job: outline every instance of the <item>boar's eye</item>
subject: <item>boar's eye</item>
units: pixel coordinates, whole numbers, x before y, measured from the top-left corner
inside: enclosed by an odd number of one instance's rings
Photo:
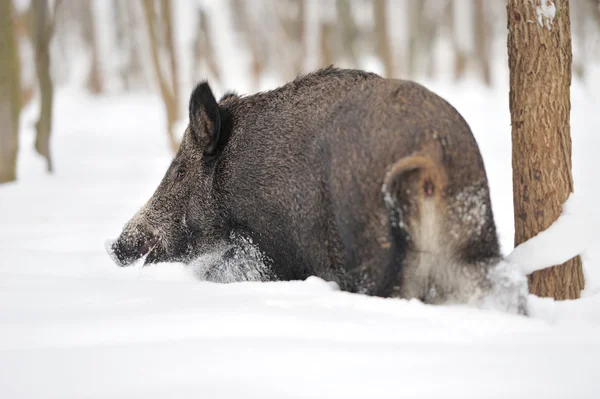
[[[181,168],[179,168],[176,173],[176,179],[174,179],[178,182],[182,180],[186,173],[185,169]]]

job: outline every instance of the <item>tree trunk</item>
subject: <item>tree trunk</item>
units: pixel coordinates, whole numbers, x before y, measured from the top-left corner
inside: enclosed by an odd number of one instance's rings
[[[130,1],[124,2],[120,0],[116,0],[123,7],[120,13],[126,19],[127,25],[126,29],[127,45],[127,51],[128,55],[125,70],[126,81],[128,85],[138,88],[142,87],[146,88],[147,84],[140,47],[139,44],[138,28],[140,23],[140,17],[137,12],[137,3]]]
[[[219,82],[221,81],[221,75],[220,70],[217,64],[210,27],[209,18],[205,11],[199,9],[198,14],[198,19],[197,32],[194,47],[194,66],[193,70],[196,74],[198,72],[200,63],[204,60],[208,69],[214,78]],[[254,79],[256,79],[255,84],[258,80],[258,77],[253,75]],[[242,9],[237,11],[241,13]]]
[[[250,72],[252,77],[252,83],[257,91],[258,90],[261,78],[266,66],[266,58],[261,46],[261,35],[256,28],[255,23],[248,10],[248,6],[253,6],[246,1],[240,0],[230,0],[229,7],[232,12],[234,29],[243,39],[250,52],[251,60]],[[207,26],[201,22],[200,29],[201,32],[208,31]],[[209,69],[213,69],[211,65],[215,60],[207,58],[209,65]],[[208,44],[213,43],[209,37],[204,40]],[[204,20],[207,20],[203,11]],[[213,68],[216,72],[219,68]],[[196,38],[200,42],[200,38]]]
[[[18,147],[19,117],[21,100],[20,95],[20,66],[13,22],[12,2],[3,0],[0,3],[0,183],[16,180],[16,166]]]
[[[389,35],[387,25],[387,0],[375,0],[373,5],[374,9],[375,26],[377,41],[377,48],[379,55],[384,67],[385,75],[388,78],[394,78],[394,74],[395,76],[393,57],[389,40]]]
[[[454,80],[457,81],[463,79],[466,73],[469,62],[469,55],[468,46],[466,46],[465,39],[461,33],[461,29],[466,27],[459,26],[461,18],[465,18],[463,16],[465,9],[465,3],[457,0],[449,0],[448,6],[451,17],[450,20],[450,25],[452,36],[452,44],[454,56]]]
[[[289,59],[284,65],[284,78],[289,81],[302,73],[303,67],[303,62],[305,58],[305,34],[304,30],[305,26],[305,5],[303,0],[292,0],[288,2],[279,4],[280,7],[275,8],[279,11],[277,14],[284,32],[285,36],[282,46],[286,52],[285,58]],[[295,11],[294,13],[286,12],[281,12],[281,7],[286,7],[291,8]],[[351,18],[349,4],[347,4],[348,17]]]
[[[35,51],[36,74],[40,91],[40,113],[39,118],[36,124],[36,132],[35,147],[36,151],[46,159],[47,169],[48,172],[53,172],[53,165],[50,146],[50,139],[52,124],[53,94],[53,86],[50,71],[50,42],[53,35],[54,27],[47,0],[33,0],[31,4],[33,16],[31,33],[32,32]]]
[[[409,42],[407,68],[406,68],[408,77],[414,77],[416,76],[420,59],[420,52],[422,49],[422,40],[421,33],[424,31],[421,25],[425,23],[424,18],[425,9],[424,4],[425,6],[424,0],[413,0],[408,4],[409,14]]]
[[[322,67],[331,66],[334,62],[334,57],[331,50],[332,44],[332,38],[334,30],[334,26],[328,22],[322,22],[320,26],[320,54],[321,52],[320,62]]]
[[[26,39],[30,36],[29,13],[25,11],[20,13],[13,8],[13,18],[11,22],[13,25],[13,30],[15,45],[16,56],[17,74],[21,75],[20,70],[21,62],[19,52],[19,43],[21,39]],[[20,85],[20,104],[18,110],[22,109],[29,104],[34,95],[34,87],[33,83],[23,81],[19,75]],[[9,38],[11,36],[5,36],[5,38]],[[3,12],[3,15],[8,15]],[[10,47],[6,47],[7,50]],[[8,44],[9,46],[13,44]]]
[[[573,190],[570,129],[570,92],[572,57],[570,26],[569,1],[529,0],[508,0],[508,50],[510,73],[510,104],[512,131],[513,178],[515,225],[515,245],[522,243],[550,226],[561,213],[561,207]],[[559,266],[533,273],[529,279],[530,292],[542,296],[551,296],[557,299],[569,299],[578,298],[584,286],[581,258],[577,257]],[[554,17],[550,11],[555,5],[556,11]]]
[[[159,85],[161,95],[165,108],[167,123],[167,134],[172,152],[176,153],[179,146],[174,134],[174,125],[177,120],[179,113],[178,100],[175,96],[173,87],[170,87],[167,79],[162,73],[159,55],[159,45],[157,21],[157,17],[152,0],[143,0],[142,3],[148,31],[152,61],[156,78]]]
[[[175,41],[172,23],[173,23],[172,14],[172,6],[170,0],[161,0],[161,14],[165,31],[167,52],[169,56],[169,61],[171,76],[171,85],[173,96],[177,102],[180,97],[179,94],[179,80],[178,67],[175,46]]]
[[[595,21],[597,22],[598,26],[600,26],[600,0],[588,0],[589,5],[590,3],[591,9],[591,13]]]
[[[87,86],[91,93],[96,94],[102,93],[103,89],[103,82],[100,64],[100,60],[99,49],[96,31],[96,25],[94,17],[93,0],[86,0],[81,3],[82,19],[82,26],[83,36],[86,43],[90,50],[91,62],[90,69],[88,73]]]
[[[475,54],[481,75],[484,82],[487,86],[491,86],[492,82],[490,60],[491,45],[490,30],[490,22],[487,14],[486,5],[485,0],[474,0],[473,9],[474,7],[474,28]]]
[[[352,15],[349,0],[336,0],[336,6],[340,38],[343,56],[353,67],[357,67],[358,63],[356,52],[354,48],[354,44],[357,32],[357,28]]]

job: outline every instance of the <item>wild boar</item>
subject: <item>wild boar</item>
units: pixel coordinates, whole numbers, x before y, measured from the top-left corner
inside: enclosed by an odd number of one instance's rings
[[[385,79],[372,73],[330,67],[301,77],[275,90],[244,96],[229,94],[217,102],[207,82],[202,82],[193,90],[189,103],[189,122],[181,146],[153,196],[125,226],[119,238],[108,249],[119,266],[126,266],[145,256],[145,264],[169,261],[189,263],[219,247],[222,251],[214,270],[234,267],[231,258],[244,259],[265,266],[259,270],[239,270],[234,279],[279,280],[304,279],[312,275],[335,282],[344,290],[386,297],[417,298],[429,303],[468,302],[493,288],[489,273],[501,260],[483,160],[468,124],[450,104],[419,84],[410,81]]]

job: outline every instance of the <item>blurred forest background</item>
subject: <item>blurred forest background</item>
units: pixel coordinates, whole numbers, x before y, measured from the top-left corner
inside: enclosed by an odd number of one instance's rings
[[[229,88],[243,94],[268,88],[292,79],[297,75],[330,64],[368,69],[389,77],[420,79],[475,79],[493,87],[496,67],[506,68],[507,13],[505,0],[53,0],[0,0],[0,79],[1,123],[6,134],[0,134],[0,182],[13,180],[18,145],[19,111],[32,102],[39,105],[40,113],[36,128],[35,148],[46,160],[47,170],[52,171],[51,140],[53,94],[56,87],[68,87],[86,91],[93,95],[137,91],[158,92],[162,100],[167,122],[165,129],[171,149],[176,150],[181,120],[185,118],[187,97],[196,81],[208,79],[218,95]],[[572,0],[571,13],[575,79],[586,80],[586,66],[600,58],[600,0]]]

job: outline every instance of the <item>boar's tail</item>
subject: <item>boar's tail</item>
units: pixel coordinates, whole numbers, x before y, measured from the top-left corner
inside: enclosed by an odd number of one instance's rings
[[[382,191],[390,220],[390,229],[391,259],[383,280],[381,296],[391,296],[392,291],[402,286],[401,271],[409,245],[418,248],[423,244],[427,247],[434,242],[439,240],[440,228],[443,228],[445,216],[444,193],[447,182],[445,170],[441,163],[429,154],[419,153],[402,158],[390,166],[385,176]]]

